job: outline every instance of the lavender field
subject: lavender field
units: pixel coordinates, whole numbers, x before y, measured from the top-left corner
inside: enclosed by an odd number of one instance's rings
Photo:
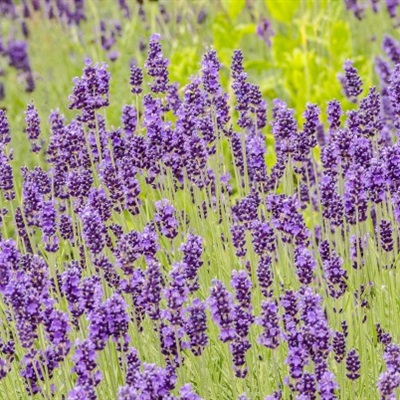
[[[391,400],[400,399],[400,229],[400,0],[280,1],[221,0],[213,1],[2,0],[0,8],[0,400],[54,399],[71,400]]]

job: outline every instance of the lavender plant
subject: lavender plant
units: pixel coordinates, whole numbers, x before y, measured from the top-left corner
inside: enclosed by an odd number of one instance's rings
[[[0,398],[134,399],[300,399],[395,398],[400,387],[396,292],[398,283],[399,161],[396,103],[400,66],[391,69],[388,90],[394,113],[384,114],[383,97],[374,87],[362,98],[358,78],[348,63],[346,82],[350,97],[360,97],[353,110],[344,114],[339,100],[332,100],[327,107],[327,127],[323,127],[317,105],[304,104],[304,125],[297,124],[295,111],[280,99],[270,105],[263,99],[260,89],[247,79],[240,50],[232,54],[232,92],[226,92],[219,76],[223,66],[215,49],[206,50],[198,74],[181,90],[170,80],[160,35],[152,35],[145,65],[132,67],[125,83],[132,96],[129,104],[120,104],[122,128],[111,126],[105,116],[114,99],[109,90],[112,77],[106,65],[86,61],[81,78],[74,79],[68,105],[71,111],[69,118],[49,109],[50,140],[43,148],[39,137],[46,125],[30,102],[26,109],[26,134],[39,165],[13,170],[18,153],[12,151],[7,113],[0,111],[1,191],[0,289]],[[266,137],[273,137],[277,163],[269,168]],[[272,107],[272,120],[267,121],[266,107]]]

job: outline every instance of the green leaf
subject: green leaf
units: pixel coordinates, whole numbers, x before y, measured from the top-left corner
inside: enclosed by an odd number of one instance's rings
[[[298,10],[300,6],[301,0],[265,0],[266,7],[271,15],[274,19],[280,22],[286,23],[290,23]]]
[[[221,0],[222,5],[225,10],[228,14],[231,19],[235,21],[245,6],[245,0]]]

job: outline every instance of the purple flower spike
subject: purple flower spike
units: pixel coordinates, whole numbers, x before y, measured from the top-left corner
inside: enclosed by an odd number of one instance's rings
[[[86,245],[91,252],[96,255],[100,253],[103,249],[105,245],[105,227],[97,210],[90,206],[86,206],[81,215],[82,222],[83,228],[83,234]]]
[[[130,71],[130,79],[131,91],[132,93],[137,95],[141,93],[142,91],[143,74],[142,69],[136,66],[131,66]]]
[[[268,252],[274,252],[276,248],[275,236],[273,229],[268,222],[253,221],[252,226],[251,225],[253,240],[252,240],[254,251],[261,256]]]
[[[340,128],[341,123],[340,119],[343,113],[340,102],[337,100],[333,100],[328,103],[328,106],[327,111],[329,126],[329,128],[331,132],[335,132],[338,128]]]
[[[294,261],[296,268],[299,281],[304,285],[308,285],[312,282],[313,278],[314,271],[316,266],[316,262],[312,255],[308,249],[304,247],[296,247],[294,253]]]
[[[149,47],[147,59],[145,65],[147,72],[149,76],[153,77],[154,83],[150,85],[150,89],[155,93],[166,93],[168,90],[168,68],[169,63],[168,59],[164,58],[161,47],[160,40],[161,36],[158,34],[153,34],[150,39],[149,43]]]
[[[383,40],[382,43],[382,48],[383,50],[391,61],[395,64],[399,64],[400,62],[400,46],[398,42],[392,37],[388,35],[385,35]]]
[[[344,93],[349,100],[356,102],[357,98],[362,92],[362,82],[360,77],[359,77],[357,69],[353,65],[352,61],[348,60],[344,63],[344,72],[345,70],[344,76],[341,76],[340,79],[343,89]]]
[[[259,343],[269,348],[274,349],[278,347],[280,342],[281,331],[279,326],[278,307],[276,301],[262,301],[262,312],[261,317],[257,318],[256,321],[258,325],[262,326],[264,331],[258,340]]]
[[[215,50],[208,50],[204,55],[202,61],[202,80],[205,91],[210,94],[214,95],[218,92],[220,88],[219,77],[219,72],[221,65],[218,59],[217,54]]]
[[[194,355],[201,355],[208,343],[207,328],[207,319],[205,311],[207,306],[198,299],[194,299],[192,306],[187,308],[188,316],[185,327],[186,332],[189,337],[190,341],[190,348]]]
[[[395,126],[398,130],[400,127],[400,64],[396,64],[395,68],[392,71],[390,78],[390,84],[388,90],[389,97],[393,111],[395,120],[394,119]]]
[[[341,332],[335,332],[333,339],[333,349],[335,356],[334,355],[335,360],[339,363],[344,359],[346,351],[346,346],[345,335]]]
[[[155,221],[161,233],[168,238],[172,239],[176,237],[178,233],[178,222],[175,216],[176,212],[174,207],[170,203],[166,198],[162,200],[155,203],[156,208],[156,212],[154,217],[154,221]]]
[[[186,265],[186,276],[190,283],[189,288],[190,291],[193,292],[199,289],[198,279],[197,275],[198,271],[203,264],[202,258],[203,246],[203,240],[200,236],[189,234],[185,243],[182,244],[179,249],[183,254],[183,261]]]
[[[349,372],[345,375],[351,380],[355,380],[361,377],[359,370],[360,370],[360,362],[358,354],[356,350],[354,349],[353,349],[348,352],[346,360],[346,370]]]
[[[271,39],[274,35],[275,33],[273,29],[269,20],[265,18],[261,18],[261,19],[258,24],[257,27],[256,31],[258,36],[270,47],[272,43],[271,44]]]
[[[393,233],[392,225],[390,221],[386,220],[382,220],[379,227],[380,239],[380,241],[382,248],[385,252],[389,252],[393,250],[394,243],[392,235]]]
[[[224,342],[226,342],[234,339],[236,333],[233,325],[234,321],[234,308],[232,296],[227,290],[224,286],[221,281],[217,280],[212,281],[213,286],[211,290],[211,295],[209,299],[209,304],[212,317],[214,321],[220,328],[220,333],[219,338]]]
[[[86,60],[84,71],[81,78],[74,78],[74,88],[72,93],[69,97],[70,103],[68,108],[73,109],[82,110],[82,118],[83,122],[93,121],[95,118],[95,111],[103,107],[107,107],[109,103],[109,87],[110,75],[107,71],[107,65],[103,63],[100,67],[97,63],[93,65],[90,59]]]
[[[6,114],[4,110],[0,110],[0,144],[3,145],[7,145],[11,140],[10,132],[10,128],[8,120]]]

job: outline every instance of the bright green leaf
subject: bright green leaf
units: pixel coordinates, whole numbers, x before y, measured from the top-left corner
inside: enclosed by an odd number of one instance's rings
[[[222,5],[232,20],[235,20],[239,15],[245,6],[245,0],[221,0]]]
[[[272,17],[279,22],[290,23],[298,10],[300,6],[301,2],[300,0],[265,0],[265,3]]]

